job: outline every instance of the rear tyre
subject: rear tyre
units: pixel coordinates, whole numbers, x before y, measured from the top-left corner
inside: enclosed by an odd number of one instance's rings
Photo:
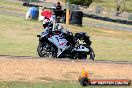
[[[73,54],[72,53],[70,57],[72,58],[70,59],[87,59],[87,54],[85,53],[77,52]]]
[[[83,86],[87,86],[91,84],[90,80],[86,77],[82,77],[80,80],[80,84]]]
[[[85,53],[81,54],[80,55],[78,58],[79,59],[87,59],[87,54]]]
[[[95,54],[92,48],[90,46],[89,49],[90,51],[89,52],[90,58],[88,59],[94,60],[95,56]]]
[[[81,11],[72,11],[71,13],[70,24],[76,24],[80,26],[82,26],[82,24],[83,12]]]
[[[72,11],[72,15],[80,17],[83,17],[83,12],[81,11]]]
[[[87,59],[87,54],[83,54],[82,57],[82,59]]]

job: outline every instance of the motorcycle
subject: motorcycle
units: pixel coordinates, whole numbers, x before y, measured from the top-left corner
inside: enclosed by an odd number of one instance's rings
[[[94,60],[95,56],[93,49],[91,47],[91,43],[90,38],[86,33],[82,32],[73,34],[73,33],[66,30],[61,26],[58,24],[54,27],[54,31],[53,29],[53,25],[52,22],[50,22],[45,29],[45,30],[41,35],[37,35],[38,38],[39,36],[39,44],[37,48],[38,55],[41,57],[62,58],[80,59],[87,59],[87,55],[91,56],[90,57],[89,59]]]

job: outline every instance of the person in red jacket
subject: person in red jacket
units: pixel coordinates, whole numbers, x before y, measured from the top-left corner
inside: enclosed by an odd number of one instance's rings
[[[47,8],[43,9],[43,11],[41,13],[42,17],[43,15],[45,19],[50,19],[52,16],[53,15],[51,10],[49,9],[45,9]]]
[[[41,14],[44,18],[43,21],[43,25],[44,29],[48,26],[49,22],[53,22],[53,14],[51,10],[47,8],[44,8],[41,13]]]

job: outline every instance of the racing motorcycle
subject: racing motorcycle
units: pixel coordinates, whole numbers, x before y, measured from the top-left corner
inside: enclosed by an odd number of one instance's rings
[[[50,23],[46,23],[49,24],[45,27],[45,31],[41,33],[43,34],[37,35],[38,38],[39,36],[39,44],[37,48],[38,55],[41,57],[47,57],[60,58],[64,58],[81,59],[86,59],[88,55],[90,56],[89,59],[94,60],[95,56],[93,49],[91,47],[91,43],[90,38],[86,33],[82,32],[73,34],[74,33],[67,31],[69,30],[65,30],[60,24],[58,24],[54,27],[54,31],[53,28],[53,24],[52,22],[48,22]]]

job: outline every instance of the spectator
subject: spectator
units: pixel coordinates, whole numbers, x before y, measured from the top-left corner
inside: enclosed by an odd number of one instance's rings
[[[46,8],[44,9],[43,10],[41,14],[43,17],[44,15],[44,19],[50,19],[52,16],[53,15],[51,10]]]
[[[26,20],[28,20],[29,18],[29,20],[33,19],[37,19],[39,12],[37,8],[35,7],[30,7],[27,12],[26,15]]]
[[[58,2],[56,8],[56,10],[61,10],[62,8],[60,4],[60,2]]]

